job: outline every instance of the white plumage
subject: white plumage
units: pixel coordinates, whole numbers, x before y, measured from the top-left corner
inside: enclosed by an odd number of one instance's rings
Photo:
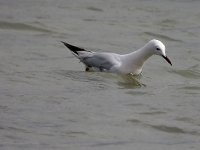
[[[65,42],[62,42],[65,46],[69,48],[72,52],[86,67],[86,71],[93,69],[101,71],[108,72],[123,74],[127,74],[131,73],[137,75],[141,73],[142,69],[143,66],[146,60],[153,55],[159,55],[163,57],[168,63],[172,65],[171,61],[170,60],[166,55],[165,50],[165,46],[161,41],[153,39],[154,40],[149,41],[146,45],[136,51],[132,52],[128,54],[122,54],[124,55],[114,53],[102,52],[95,52],[83,49],[84,48],[77,47],[69,44]]]

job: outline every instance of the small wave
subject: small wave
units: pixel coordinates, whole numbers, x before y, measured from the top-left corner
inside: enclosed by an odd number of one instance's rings
[[[188,130],[178,127],[173,126],[159,125],[148,125],[151,127],[157,130],[158,130],[169,133],[182,134],[199,135],[198,136],[200,135],[200,133],[196,131],[192,131]]]
[[[90,6],[86,8],[89,10],[94,11],[103,12],[103,9],[98,8],[96,7]]]
[[[194,91],[192,90],[198,90],[199,92],[200,88],[199,86],[183,86],[185,87],[181,87],[180,89],[190,90]]]
[[[43,28],[37,27],[30,25],[22,23],[16,22],[12,22],[0,21],[0,29],[6,29],[21,30],[27,30],[31,31],[44,32],[50,32],[52,31]]]
[[[151,127],[157,130],[158,130],[170,133],[186,133],[186,131],[183,131],[185,130],[178,127],[169,126],[163,125],[148,125]]]
[[[61,133],[69,137],[74,137],[78,136],[78,137],[87,135],[89,134],[83,131],[69,131]]]
[[[127,89],[130,89],[143,87],[147,86],[139,81],[140,76],[128,75],[122,75],[118,77],[120,78],[119,79],[117,83],[120,87]]]
[[[156,33],[150,32],[144,32],[144,34],[150,36],[159,38],[170,41],[177,42],[183,42],[181,40],[175,39],[168,36]]]
[[[200,79],[200,71],[196,69],[188,68],[189,69],[181,70],[169,70],[170,73],[173,73],[186,78],[195,79]]]

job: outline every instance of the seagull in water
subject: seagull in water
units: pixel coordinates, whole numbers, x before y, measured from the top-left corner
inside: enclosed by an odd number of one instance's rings
[[[122,54],[124,55],[114,53],[104,52],[95,52],[87,50],[84,49],[61,41],[69,50],[71,50],[75,57],[77,57],[86,67],[86,71],[94,70],[98,70],[98,71],[115,73],[124,74],[129,74],[138,75],[142,72],[142,68],[147,59],[151,57],[153,55],[157,55],[162,56],[171,66],[172,64],[170,60],[167,56],[165,52],[165,46],[161,41],[154,39],[145,44],[142,48],[141,48],[133,52],[126,54]]]

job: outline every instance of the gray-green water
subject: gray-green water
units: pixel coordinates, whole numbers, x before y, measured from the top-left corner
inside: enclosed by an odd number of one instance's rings
[[[200,146],[200,39],[200,1],[182,0],[136,0],[59,0],[0,0],[0,150],[33,150],[37,149],[48,150],[104,150],[139,150],[174,150],[193,149],[198,150]],[[122,76],[112,74],[89,72],[83,72],[84,68],[59,41],[63,40],[79,46],[98,51],[107,51],[119,53],[127,53],[137,49],[153,38],[161,40],[166,46],[168,55],[174,63],[172,67],[163,59],[157,56],[151,57],[145,65],[142,77]]]

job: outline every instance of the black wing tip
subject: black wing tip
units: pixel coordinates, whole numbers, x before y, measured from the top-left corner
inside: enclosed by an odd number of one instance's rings
[[[76,52],[81,51],[87,51],[85,49],[72,45],[62,41],[59,41],[62,43],[70,50],[78,55],[78,53]]]
[[[67,47],[71,45],[63,41],[59,41],[62,43]]]

